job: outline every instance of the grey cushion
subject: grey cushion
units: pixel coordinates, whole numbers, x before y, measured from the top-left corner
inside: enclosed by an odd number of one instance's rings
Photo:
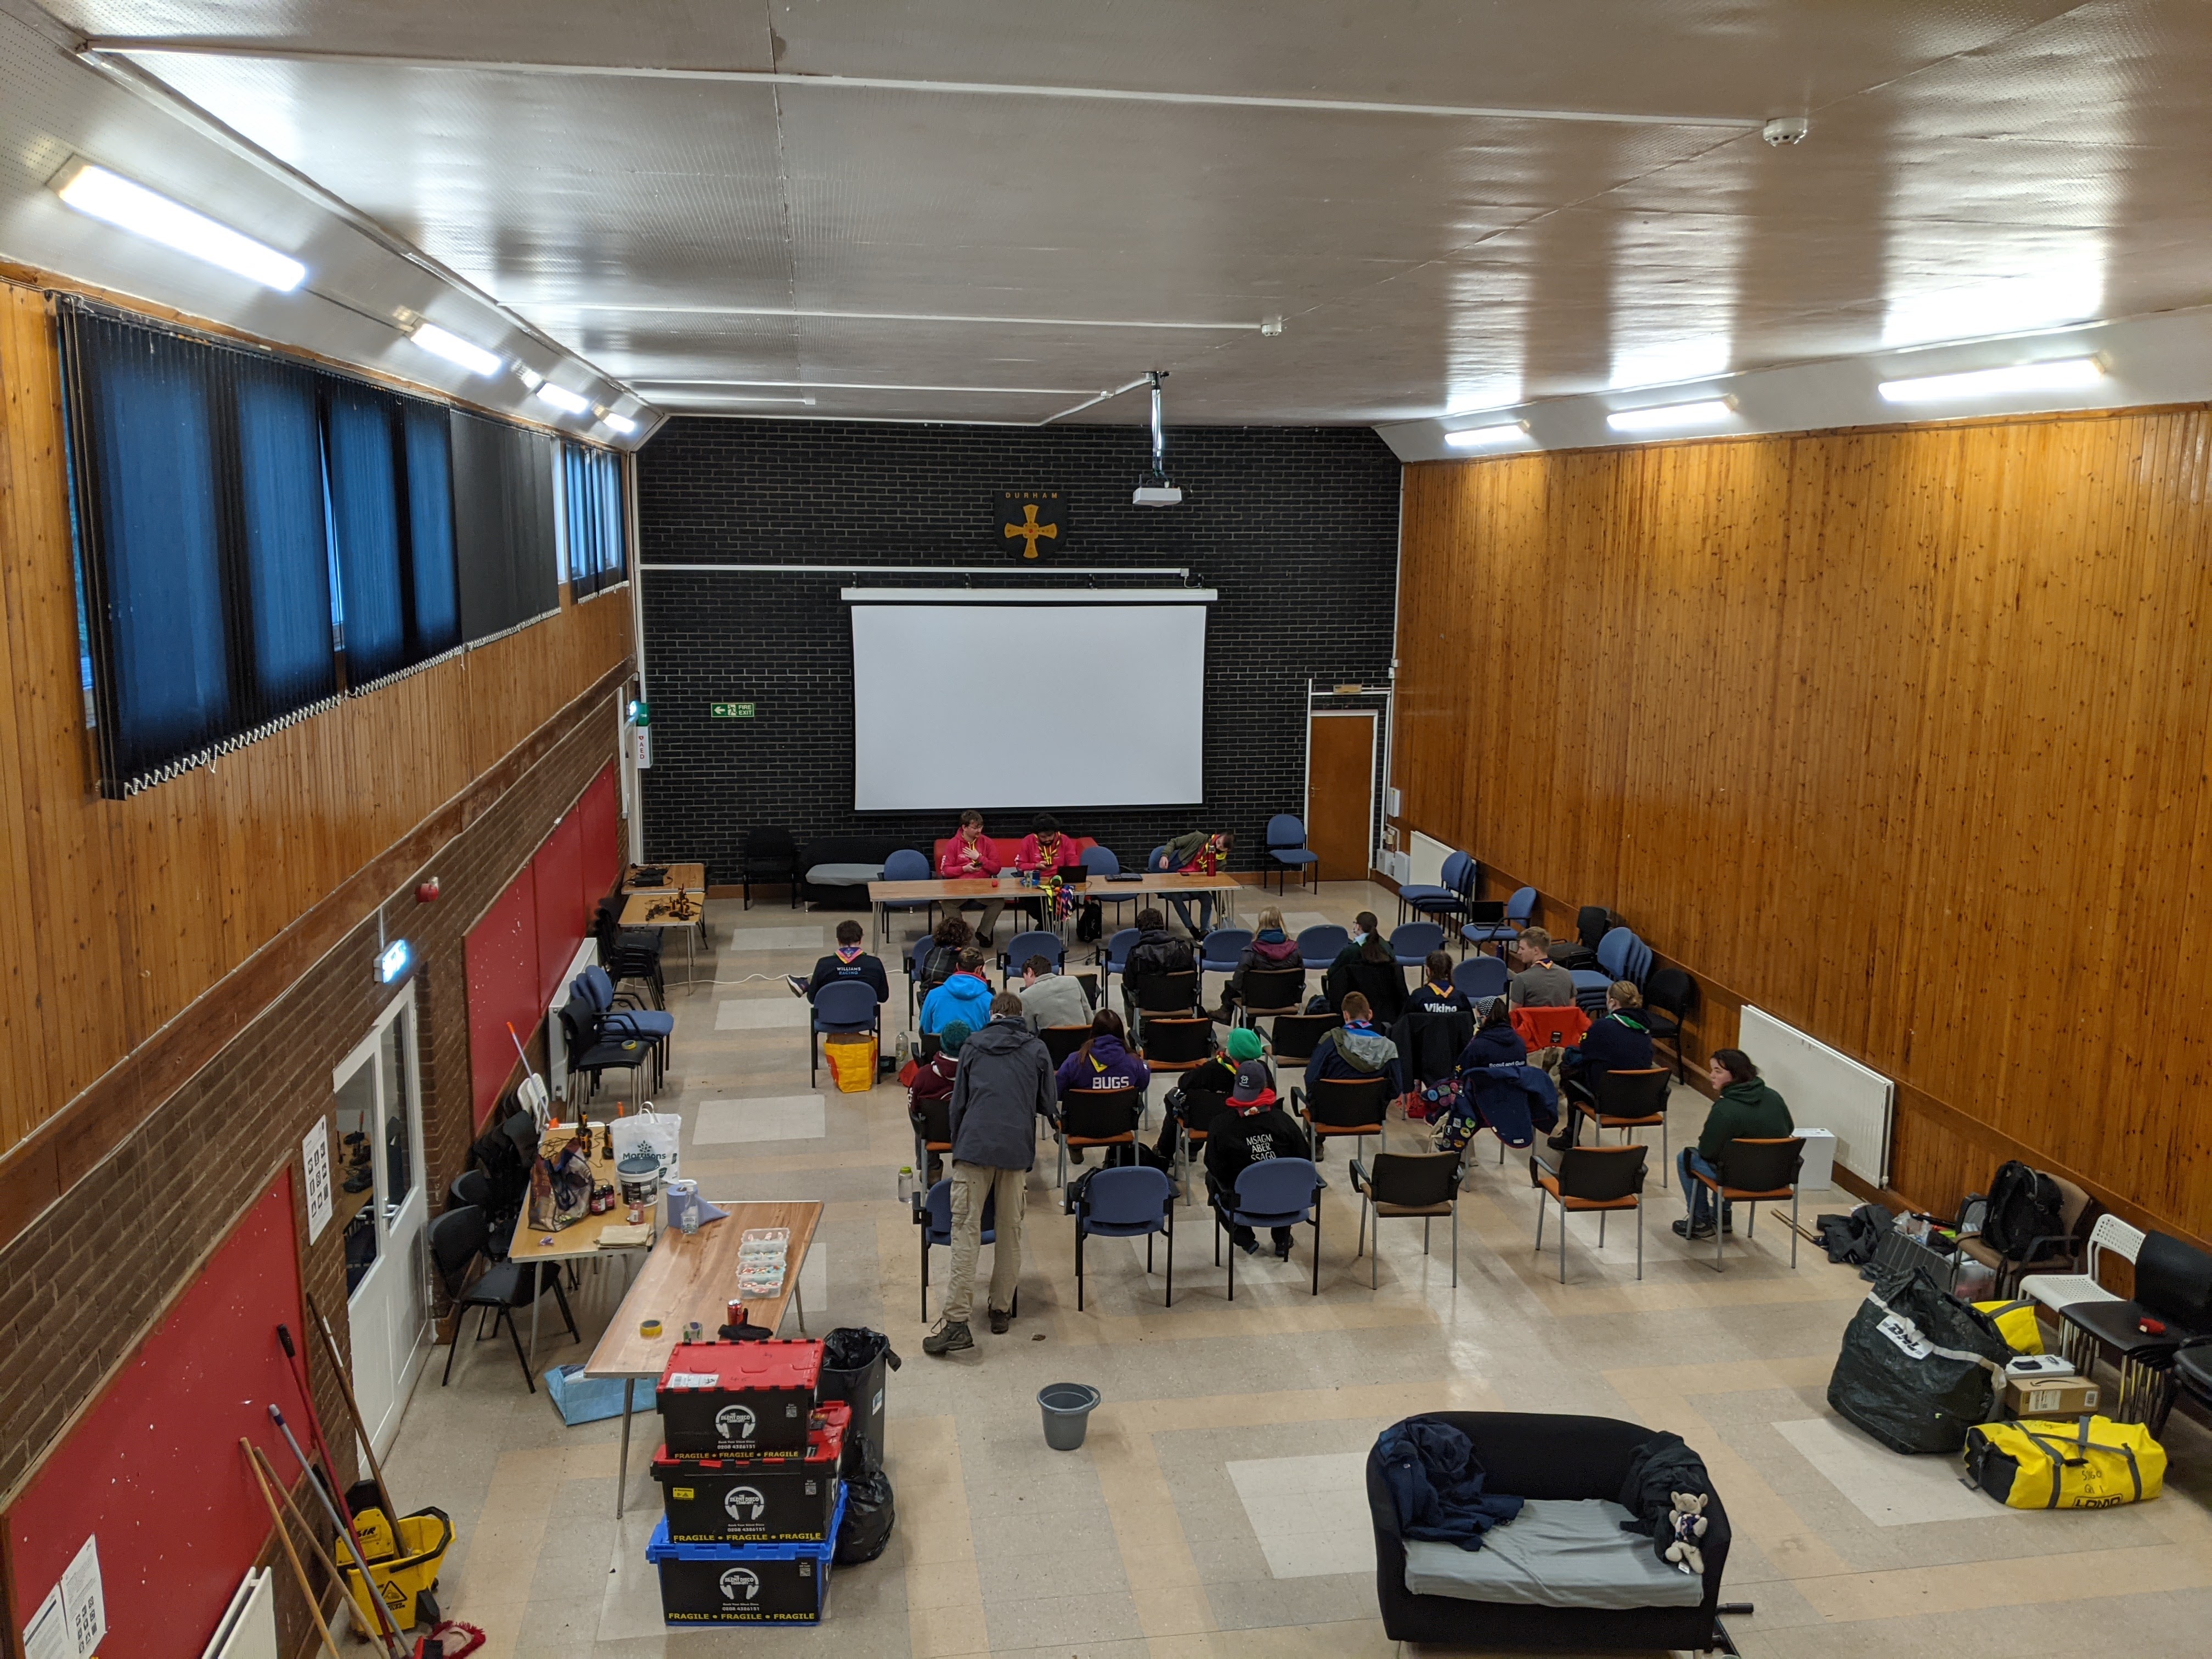
[[[831,863],[813,866],[807,870],[805,878],[808,884],[817,886],[860,886],[883,879],[883,864]]]
[[[1468,1553],[1450,1543],[1407,1540],[1404,1582],[1409,1593],[1474,1601],[1570,1608],[1628,1609],[1651,1607],[1695,1607],[1704,1600],[1704,1579],[1657,1560],[1650,1538],[1620,1529],[1629,1512],[1610,1500],[1530,1500],[1514,1521],[1487,1531],[1481,1550]]]

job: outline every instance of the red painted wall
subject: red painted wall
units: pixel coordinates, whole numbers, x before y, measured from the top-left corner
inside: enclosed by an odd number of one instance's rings
[[[538,994],[538,958],[533,867],[527,866],[466,936],[465,942],[465,968],[467,980],[472,1095],[475,1121],[480,1127],[493,1109],[518,1059],[507,1024],[527,1043],[544,1012]]]
[[[584,900],[587,910],[614,886],[625,864],[620,842],[618,785],[615,766],[610,763],[586,790],[576,810],[582,824]]]
[[[538,1007],[562,1000],[562,979],[586,934],[586,915],[583,900],[582,824],[580,809],[573,809],[540,847],[532,860],[537,916]]]
[[[271,1529],[239,1440],[243,1435],[264,1448],[282,1477],[297,1479],[297,1464],[265,1413],[276,1403],[306,1447],[306,1409],[274,1330],[283,1322],[308,1352],[295,1242],[291,1175],[287,1170],[258,1200],[7,1512],[13,1612],[26,1624],[88,1535],[96,1535],[109,1630],[98,1651],[114,1659],[196,1659]]]

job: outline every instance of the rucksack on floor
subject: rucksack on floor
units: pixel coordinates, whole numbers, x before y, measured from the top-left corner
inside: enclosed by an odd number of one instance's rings
[[[2103,1509],[2154,1499],[2160,1494],[2166,1454],[2145,1425],[2094,1415],[2063,1421],[2031,1419],[1978,1425],[1968,1431],[1964,1455],[1967,1481],[2011,1507],[2025,1509]]]
[[[1095,943],[1103,937],[1103,906],[1098,899],[1085,899],[1079,913],[1076,928],[1076,939],[1081,943]]]
[[[2008,1259],[2024,1260],[2038,1241],[2063,1235],[2063,1198],[2053,1178],[2015,1160],[2002,1164],[1991,1182],[1981,1236],[1984,1243]]]

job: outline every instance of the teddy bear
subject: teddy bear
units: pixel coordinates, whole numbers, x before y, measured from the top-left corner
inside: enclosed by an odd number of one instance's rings
[[[1687,1575],[1703,1576],[1703,1556],[1695,1541],[1707,1531],[1709,1522],[1704,1512],[1709,1501],[1709,1493],[1674,1492],[1670,1494],[1672,1508],[1664,1523],[1668,1540],[1662,1552],[1663,1559],[1674,1564],[1679,1571]]]

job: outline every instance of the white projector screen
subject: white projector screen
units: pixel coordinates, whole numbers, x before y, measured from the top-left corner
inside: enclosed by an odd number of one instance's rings
[[[855,604],[852,605],[855,731],[854,809],[863,811],[1087,807],[1196,804],[1203,799],[1203,696],[1206,613],[1204,604]]]

